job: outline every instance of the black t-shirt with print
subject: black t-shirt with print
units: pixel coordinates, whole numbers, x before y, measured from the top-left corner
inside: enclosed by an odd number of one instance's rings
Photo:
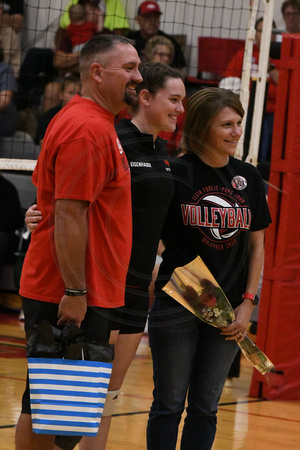
[[[155,288],[160,289],[169,279],[174,269],[190,262],[199,254],[226,294],[233,307],[241,303],[241,297],[244,291],[247,277],[248,263],[248,248],[250,231],[255,231],[267,228],[271,221],[266,199],[263,182],[259,173],[254,166],[231,157],[228,164],[221,168],[213,168],[203,163],[196,155],[187,154],[171,162],[171,168],[175,183],[175,194],[171,203],[162,235],[166,247]]]

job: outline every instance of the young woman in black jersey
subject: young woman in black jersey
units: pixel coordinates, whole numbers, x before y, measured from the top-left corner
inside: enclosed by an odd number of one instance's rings
[[[181,441],[181,450],[210,450],[215,439],[218,402],[231,364],[238,350],[237,341],[241,341],[245,336],[253,307],[257,300],[256,294],[262,268],[264,251],[264,229],[271,223],[262,179],[254,166],[233,158],[242,132],[242,120],[244,112],[238,96],[231,91],[215,88],[209,88],[196,92],[187,103],[182,146],[186,154],[170,162],[175,185],[175,192],[166,219],[162,235],[165,247],[156,283],[156,300],[150,313],[148,331],[153,360],[154,380],[153,402],[149,417],[147,432],[148,450],[176,450],[178,430],[187,395],[188,405]],[[201,321],[160,289],[169,281],[173,270],[194,260],[197,255],[201,257],[220,285],[234,308],[236,319],[232,324],[221,331]]]
[[[80,450],[105,449],[114,404],[129,366],[135,354],[145,327],[149,306],[149,286],[151,282],[162,227],[173,193],[174,187],[166,147],[166,141],[162,140],[158,135],[160,131],[174,132],[178,116],[184,112],[183,101],[185,94],[185,87],[180,75],[176,70],[160,63],[146,63],[139,68],[144,81],[137,87],[138,101],[132,108],[133,119],[125,119],[116,125],[117,133],[128,160],[131,172],[133,235],[133,242],[125,295],[125,306],[115,310],[113,328],[112,337],[115,344],[115,356],[107,400],[98,435],[94,437],[84,437],[80,444]],[[36,205],[28,209],[26,221],[32,232],[42,219],[41,213]]]

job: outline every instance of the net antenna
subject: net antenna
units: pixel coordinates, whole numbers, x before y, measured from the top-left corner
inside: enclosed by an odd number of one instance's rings
[[[264,19],[259,57],[258,72],[256,82],[256,86],[253,117],[248,155],[246,157],[246,161],[256,166],[257,162],[259,147],[262,121],[268,68],[271,37],[274,12],[275,0],[264,0]],[[255,32],[255,24],[258,8],[258,0],[251,1],[247,36],[244,59],[241,94],[241,101],[247,114],[249,98],[249,87],[251,67],[251,62]],[[237,158],[241,159],[243,154],[243,145],[244,141],[240,140],[239,146],[237,152]],[[246,124],[246,116],[245,121]]]
[[[247,120],[248,109],[250,93],[249,88],[250,84],[253,46],[255,38],[255,24],[257,16],[259,0],[252,0],[250,3],[250,9],[248,18],[247,33],[245,45],[243,65],[242,75],[241,82],[240,99],[245,113],[243,120],[244,124],[246,124]],[[236,158],[241,160],[243,158],[244,148],[244,132],[239,141],[238,147],[236,153]]]

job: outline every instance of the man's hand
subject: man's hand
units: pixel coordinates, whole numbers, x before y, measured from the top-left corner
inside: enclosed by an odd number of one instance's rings
[[[68,296],[64,295],[61,300],[58,311],[58,318],[57,326],[64,326],[72,323],[80,327],[81,323],[85,316],[87,308],[86,296]]]

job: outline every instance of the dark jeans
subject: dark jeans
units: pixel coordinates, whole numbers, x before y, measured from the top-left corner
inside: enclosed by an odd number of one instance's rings
[[[6,110],[0,113],[0,137],[9,137],[13,136],[17,129],[17,111],[16,106],[14,102],[14,100],[12,100],[10,104]]]
[[[54,80],[57,76],[57,70],[54,68],[53,63],[54,54],[52,49],[48,48],[32,48],[29,49],[21,66],[18,80],[19,88],[17,93],[15,96],[15,100],[18,110],[35,106],[40,104],[40,99],[43,94],[46,84]]]
[[[36,88],[39,83],[40,78],[38,77],[42,74],[48,76],[50,82],[57,74],[57,72],[53,65],[53,60],[54,54],[52,49],[48,48],[30,48],[27,52],[23,62],[20,69],[19,81],[19,85],[26,91],[30,91],[31,89]]]
[[[238,346],[235,341],[226,341],[218,329],[206,324],[179,305],[170,301],[156,300],[154,307],[150,313],[148,330],[153,362],[154,389],[153,394],[154,399],[149,416],[147,431],[147,450],[175,450],[178,432],[178,428],[185,405],[186,396],[188,391],[188,401],[187,414],[184,425],[181,443],[181,450],[210,450],[215,439],[218,403],[231,364],[238,350]]]

